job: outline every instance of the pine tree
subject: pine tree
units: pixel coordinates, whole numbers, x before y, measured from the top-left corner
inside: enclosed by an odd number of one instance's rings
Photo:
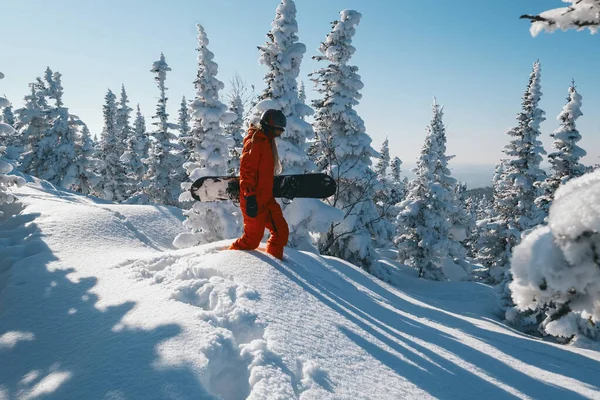
[[[256,123],[260,114],[269,109],[281,110],[287,118],[286,130],[276,143],[282,168],[280,172],[286,174],[301,174],[314,171],[316,166],[307,155],[309,142],[315,135],[312,126],[303,119],[313,114],[313,109],[301,101],[297,81],[300,71],[300,66],[307,47],[299,41],[295,2],[291,0],[282,0],[277,8],[275,17],[271,25],[272,29],[267,34],[268,41],[260,47],[260,63],[266,66],[268,70],[264,78],[267,87],[258,97],[258,103],[255,108],[255,118],[252,122]],[[295,199],[292,204],[284,204],[282,208],[288,222],[290,232],[288,247],[317,251],[315,245],[311,239],[309,232],[317,233],[327,229],[321,218],[328,213],[320,213],[318,218],[316,214],[299,211],[310,209],[317,210],[324,206],[318,199]]]
[[[375,171],[380,182],[384,183],[384,182],[388,181],[388,173],[387,171],[390,164],[389,141],[387,136],[382,145],[379,155],[378,161],[375,167]]]
[[[7,124],[13,127],[15,127],[15,118],[13,112],[12,105],[10,104],[2,109],[2,121]]]
[[[14,186],[19,187],[25,185],[25,180],[20,177],[6,175],[14,168],[11,164],[3,160],[2,160],[6,147],[3,145],[8,138],[14,136],[16,133],[12,125],[5,122],[0,122],[0,206],[13,203],[18,199],[11,193],[10,188]],[[10,102],[5,98],[0,96],[0,109],[10,107]],[[0,210],[0,219],[4,216],[4,212]],[[0,73],[0,79],[4,79],[4,74]]]
[[[133,126],[133,134],[131,134],[126,142],[126,150],[120,160],[126,165],[127,165],[130,182],[139,182],[132,189],[134,193],[139,192],[142,188],[140,185],[147,170],[144,160],[148,158],[148,156],[150,145],[150,141],[146,130],[145,119],[141,112],[140,108],[138,103],[137,108],[136,115]]]
[[[181,150],[181,155],[184,160],[188,160],[190,156],[193,151],[193,145],[189,139],[191,129],[189,124],[190,120],[190,116],[188,111],[189,105],[184,95],[178,112],[178,123],[179,137],[178,139]]]
[[[311,74],[321,98],[311,102],[316,111],[314,125],[318,139],[317,153],[324,155],[318,159],[325,162],[320,163],[337,182],[339,191],[327,202],[344,212],[345,218],[341,223],[332,224],[327,234],[321,238],[320,249],[324,253],[342,258],[373,272],[376,268],[372,236],[378,237],[385,236],[386,232],[385,226],[373,202],[375,191],[380,185],[375,174],[371,168],[371,157],[377,157],[378,153],[371,147],[371,139],[366,132],[364,122],[353,108],[361,97],[359,91],[363,86],[356,66],[348,65],[355,48],[351,45],[356,25],[360,22],[361,14],[353,10],[345,10],[340,13],[340,20],[333,22],[331,31],[318,50],[323,54],[312,58],[330,63]]]
[[[244,107],[242,99],[239,93],[234,93],[230,98],[228,111],[237,117],[231,123],[226,125],[225,130],[226,135],[233,139],[233,144],[229,151],[229,156],[227,174],[230,175],[237,175],[239,172],[241,152],[243,145],[244,127],[243,129],[244,121]]]
[[[25,107],[20,109],[16,110],[17,118],[17,127],[23,148],[20,160],[20,170],[25,173],[34,176],[40,176],[44,167],[45,159],[48,153],[52,151],[53,145],[46,137],[51,126],[51,122],[48,117],[50,109],[47,101],[48,93],[46,85],[42,79],[38,77],[35,82],[30,84],[30,94],[25,97]],[[44,74],[52,79],[51,72]]]
[[[125,183],[126,187],[125,192],[125,198],[129,198],[135,190],[139,181],[135,180],[132,180],[133,170],[132,172],[133,167],[126,162],[128,158],[125,154],[128,151],[127,144],[133,134],[130,121],[131,117],[132,108],[128,106],[129,100],[124,85],[122,84],[120,96],[120,99],[117,105],[115,121],[115,130],[117,135],[117,139],[115,143],[117,146],[116,153],[119,157],[119,160],[123,165],[125,173]]]
[[[580,163],[581,158],[585,156],[586,152],[576,144],[581,140],[581,136],[576,127],[576,121],[582,114],[580,109],[582,97],[576,90],[574,83],[573,81],[568,90],[567,102],[563,109],[557,118],[562,125],[550,135],[554,140],[553,147],[558,151],[548,154],[548,160],[551,165],[553,171],[553,175],[538,185],[543,191],[543,195],[536,199],[536,204],[548,214],[550,205],[559,186],[574,178],[581,176],[586,173],[586,167]]]
[[[494,179],[494,204],[495,216],[487,222],[488,232],[483,232],[480,238],[485,265],[490,268],[490,280],[497,283],[504,278],[508,267],[512,248],[520,242],[521,235],[544,221],[546,214],[535,203],[535,199],[540,195],[539,183],[545,179],[545,172],[540,168],[541,156],[545,152],[539,139],[540,133],[539,127],[541,122],[545,120],[543,111],[538,106],[542,94],[540,85],[541,73],[540,62],[535,61],[528,86],[523,97],[522,110],[517,116],[518,125],[506,133],[513,138],[503,151],[508,157],[497,166]]]
[[[90,131],[84,123],[81,128],[81,132],[75,145],[75,161],[70,172],[71,181],[66,183],[67,188],[86,195],[94,194],[97,186],[101,180],[101,176],[95,172],[99,167],[101,163],[96,157],[94,144],[91,138]]]
[[[189,176],[190,181],[182,184],[184,190],[179,200],[183,202],[192,200],[189,190],[193,182],[203,176],[222,176],[227,174],[229,149],[233,144],[233,139],[224,133],[223,126],[232,121],[236,116],[227,111],[227,106],[219,100],[219,91],[224,88],[224,84],[217,78],[218,68],[217,63],[213,61],[214,55],[208,48],[209,41],[203,27],[198,24],[198,73],[195,81],[196,97],[191,105],[193,124],[193,128],[190,135],[190,141],[194,146],[194,150],[184,166]],[[183,212],[187,218],[183,225],[192,232],[178,235],[174,243],[178,247],[184,247],[236,237],[239,232],[238,210],[231,201],[209,204],[196,201],[190,210]]]
[[[415,170],[416,178],[409,184],[410,188],[406,198],[400,205],[401,211],[398,217],[398,223],[399,235],[394,239],[399,249],[399,261],[403,262],[419,271],[419,276],[430,279],[445,280],[444,269],[448,256],[453,257],[461,246],[451,234],[452,223],[451,217],[456,210],[453,203],[455,180],[451,178],[447,163],[450,157],[446,156],[446,143],[445,128],[443,124],[443,113],[441,107],[434,102],[433,107],[433,118],[427,129],[428,133]]]
[[[305,173],[314,170],[315,165],[307,158],[308,140],[314,138],[314,132],[311,125],[302,119],[313,114],[313,110],[301,102],[298,94],[297,79],[299,75],[301,62],[307,46],[299,42],[295,3],[291,0],[282,0],[276,11],[276,16],[272,23],[272,29],[267,35],[268,39],[266,43],[258,47],[260,52],[260,63],[267,67],[268,71],[264,78],[266,88],[258,98],[258,103],[256,107],[255,121],[265,111],[269,109],[277,109],[283,112],[288,121],[285,133],[278,140],[279,155],[283,165],[282,173],[289,174]]]
[[[395,233],[395,220],[398,212],[393,205],[397,204],[392,202],[392,194],[393,186],[388,174],[388,169],[390,165],[389,144],[387,136],[382,145],[379,155],[378,161],[375,167],[375,171],[377,178],[381,184],[381,188],[377,190],[374,199],[379,215],[385,216],[387,234],[378,238],[379,240],[377,244],[380,248],[390,244]]]
[[[391,175],[390,174],[391,183],[392,187],[390,195],[390,200],[391,204],[396,204],[403,200],[405,196],[406,186],[404,181],[402,180],[401,175],[402,170],[401,168],[402,162],[399,157],[395,157],[390,163]]]
[[[167,64],[163,54],[161,53],[160,59],[153,63],[151,71],[156,74],[155,79],[159,89],[160,95],[155,114],[153,118],[157,121],[152,123],[156,128],[152,133],[154,138],[147,160],[148,167],[144,181],[144,192],[152,203],[171,205],[176,205],[179,193],[181,161],[179,155],[174,152],[171,140],[176,138],[170,131],[169,116],[166,110],[167,100],[165,82],[167,72],[172,70]]]
[[[9,159],[16,160],[19,158],[19,154],[22,150],[22,145],[19,136],[15,130],[15,119],[12,110],[12,105],[5,97],[0,97],[0,110],[2,110],[2,118],[0,121],[4,123],[2,132],[0,132],[0,145],[4,146]]]
[[[102,162],[101,173],[102,178],[98,186],[98,193],[100,197],[110,201],[122,202],[126,199],[128,187],[125,167],[121,161],[122,151],[121,143],[119,143],[120,136],[117,129],[117,112],[116,97],[110,89],[109,89],[105,97],[105,103],[103,107],[104,126],[99,144],[98,155]]]
[[[121,90],[120,99],[118,104],[116,113],[115,126],[118,138],[117,142],[118,148],[118,153],[122,156],[126,149],[126,142],[130,137],[132,132],[132,128],[130,123],[132,108],[128,106],[129,100],[124,85],[122,85]]]

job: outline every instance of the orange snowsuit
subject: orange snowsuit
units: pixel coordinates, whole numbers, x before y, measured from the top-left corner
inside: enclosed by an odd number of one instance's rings
[[[251,127],[244,141],[243,151],[240,160],[240,204],[243,215],[244,231],[243,235],[230,246],[229,250],[252,250],[258,247],[263,237],[265,228],[269,229],[271,235],[267,243],[266,251],[277,258],[283,259],[283,250],[288,241],[289,229],[280,207],[273,196],[273,187],[275,162],[272,149],[275,145],[274,140],[268,137],[260,128]],[[258,207],[258,215],[253,219],[246,214],[246,197],[256,195]]]

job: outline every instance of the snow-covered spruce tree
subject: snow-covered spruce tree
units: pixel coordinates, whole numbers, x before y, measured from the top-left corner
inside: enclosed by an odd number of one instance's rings
[[[156,75],[155,80],[159,88],[160,96],[156,109],[156,113],[153,117],[156,121],[151,124],[156,127],[152,133],[153,139],[147,160],[146,158],[147,169],[143,185],[143,191],[152,203],[168,205],[176,205],[180,190],[180,171],[183,163],[181,157],[175,152],[172,140],[176,138],[170,131],[170,126],[166,109],[167,100],[165,82],[167,72],[172,70],[167,64],[163,54],[161,53],[160,59],[154,62],[151,71]]]
[[[467,244],[472,237],[476,222],[472,215],[467,208],[467,200],[466,196],[467,186],[465,182],[457,182],[454,188],[454,192],[453,201],[454,205],[453,210],[449,217],[452,224],[451,232],[452,238],[463,245],[456,245],[451,247],[449,254],[455,263],[467,266],[463,262],[467,254]]]
[[[554,201],[551,207],[547,226],[540,227],[524,238],[523,242],[514,249],[511,271],[514,279],[510,285],[513,299],[518,308],[509,310],[509,313],[523,312],[543,314],[537,320],[541,322],[538,328],[540,332],[569,340],[575,335],[597,336],[600,318],[600,170],[571,180],[556,191]]]
[[[288,122],[285,133],[278,140],[279,155],[283,165],[283,170],[286,174],[303,173],[314,170],[315,166],[306,156],[307,140],[314,138],[314,132],[311,125],[301,119],[313,114],[313,110],[301,102],[298,95],[297,80],[300,70],[300,65],[307,47],[298,41],[298,27],[296,19],[296,6],[292,0],[282,0],[276,11],[276,16],[272,23],[272,29],[267,35],[268,41],[258,48],[260,52],[260,63],[267,67],[268,71],[265,77],[266,88],[258,97],[258,102],[255,108],[255,118],[251,122],[256,123],[263,112],[269,109],[280,109],[286,117]]]
[[[282,174],[299,174],[315,171],[316,165],[307,157],[308,141],[314,137],[313,127],[303,119],[314,111],[300,100],[297,84],[301,62],[307,47],[299,42],[295,3],[291,0],[282,0],[276,11],[271,30],[267,35],[268,41],[260,47],[260,63],[266,66],[268,70],[264,79],[267,88],[258,96],[258,102],[255,108],[255,116],[251,123],[256,123],[260,115],[268,109],[277,109],[282,111],[288,120],[285,132],[276,142],[282,166]],[[290,204],[284,205],[283,211],[289,226],[290,234],[287,246],[307,250],[318,251],[309,232],[318,233],[326,231],[335,218],[336,213],[327,212],[332,209],[317,199],[296,199]]]
[[[100,142],[98,146],[98,157],[102,163],[100,174],[102,178],[97,187],[97,194],[104,199],[111,201],[122,202],[128,197],[127,193],[128,189],[126,171],[121,159],[123,149],[121,143],[119,142],[120,136],[117,129],[117,112],[116,97],[110,89],[109,89],[105,97],[105,103],[103,109],[104,125]]]
[[[9,138],[16,135],[16,132],[12,126],[6,123],[0,122],[0,207],[4,204],[10,204],[16,202],[16,197],[11,193],[10,188],[14,186],[19,187],[25,185],[25,180],[20,177],[7,175],[14,167],[10,164],[2,159],[6,148],[4,145]],[[5,98],[0,96],[0,109],[10,107],[10,102]],[[0,218],[4,217],[4,212],[0,209]],[[4,74],[0,73],[0,79],[4,79]]]
[[[136,114],[133,125],[133,133],[127,138],[126,145],[126,151],[121,157],[121,161],[127,166],[127,170],[129,181],[138,183],[132,189],[134,193],[141,191],[140,183],[142,182],[147,169],[144,161],[148,156],[150,146],[150,142],[146,128],[145,119],[141,112],[140,108],[138,103]]]
[[[386,231],[382,216],[378,214],[373,199],[375,192],[381,186],[375,173],[371,168],[371,157],[378,157],[378,153],[371,147],[371,139],[366,132],[364,122],[353,107],[358,105],[360,97],[359,91],[363,85],[357,72],[359,68],[348,64],[356,49],[351,44],[355,31],[355,26],[360,22],[361,14],[353,10],[345,10],[340,13],[341,19],[332,23],[332,30],[319,48],[321,55],[313,57],[316,61],[326,61],[328,65],[313,72],[310,78],[315,82],[320,98],[312,102],[316,111],[314,127],[318,138],[318,152],[326,170],[337,181],[338,191],[327,202],[344,212],[344,221],[331,225],[327,234],[321,237],[320,249],[323,253],[337,256],[360,266],[370,272],[378,274],[372,238],[385,236]]]
[[[217,62],[213,61],[214,55],[208,48],[209,40],[202,26],[198,23],[198,58],[198,73],[195,82],[196,96],[190,107],[193,126],[190,135],[190,142],[195,147],[189,159],[184,165],[190,180],[181,184],[183,191],[179,198],[179,202],[186,202],[193,201],[189,190],[193,182],[203,176],[222,176],[227,174],[229,150],[233,145],[233,138],[225,134],[223,127],[237,116],[227,111],[227,106],[220,101],[218,92],[224,88],[224,84],[217,78],[218,68]],[[239,209],[230,201],[215,203],[204,203],[197,201],[184,214],[187,218],[182,224],[192,232],[179,234],[175,239],[174,243],[175,247],[183,248],[235,237],[239,235],[240,217]]]
[[[122,84],[120,96],[117,106],[115,122],[115,126],[118,137],[117,144],[119,147],[118,151],[121,155],[124,154],[127,148],[127,140],[132,136],[131,116],[132,108],[128,106],[129,100],[124,86]],[[126,172],[129,173],[129,169],[126,165]]]
[[[6,175],[14,168],[11,164],[2,159],[6,147],[0,143],[0,218],[4,217],[4,212],[2,210],[2,205],[14,203],[17,199],[15,195],[11,192],[10,188],[14,186],[20,187],[26,184],[25,180],[21,177]],[[14,130],[10,125],[0,122],[0,133],[7,135],[14,134]],[[1,96],[0,99],[4,99]]]
[[[529,19],[532,23],[530,31],[533,36],[538,35],[541,31],[553,32],[558,29],[564,30],[573,29],[581,30],[587,28],[593,33],[597,32],[600,25],[600,0],[563,0],[565,3],[572,3],[567,7],[553,9],[543,12],[538,15],[523,15],[519,18],[525,19]]]
[[[402,168],[401,170],[402,161],[396,156],[391,160],[390,165],[391,174],[390,177],[391,182],[390,203],[395,205],[404,199],[406,192],[406,185],[405,181],[401,177]]]
[[[494,207],[495,215],[490,221],[479,221],[487,226],[487,232],[482,232],[480,239],[480,246],[484,264],[489,268],[489,280],[493,283],[497,283],[504,278],[509,267],[512,248],[519,243],[522,235],[544,221],[546,214],[534,203],[540,192],[537,182],[541,182],[547,177],[539,165],[545,152],[539,139],[540,133],[539,127],[541,122],[545,120],[543,111],[538,106],[542,94],[540,83],[541,73],[540,62],[535,61],[528,86],[523,96],[522,109],[517,116],[518,125],[506,133],[513,138],[503,151],[507,157],[497,166],[494,181]]]
[[[433,108],[433,118],[427,129],[427,136],[415,169],[416,177],[409,185],[409,191],[406,198],[400,205],[401,211],[397,217],[398,235],[395,240],[399,250],[398,254],[400,261],[418,270],[420,277],[437,280],[458,279],[465,275],[464,271],[457,275],[455,266],[447,257],[457,252],[455,248],[461,246],[451,234],[452,224],[451,217],[455,211],[454,200],[454,190],[455,180],[451,177],[447,165],[445,128],[443,124],[443,113],[441,107],[434,101]]]
[[[13,113],[12,106],[10,103],[9,105],[3,108],[2,113],[2,120],[4,123],[13,127],[15,126],[15,118]]]
[[[48,125],[41,140],[31,149],[30,157],[32,169],[29,173],[54,184],[68,189],[73,178],[74,165],[76,161],[75,148],[78,127],[83,124],[77,117],[70,115],[62,100],[63,92],[61,74],[57,72],[54,73],[47,67],[44,78],[44,84],[45,94],[54,104],[44,101],[46,106],[42,114],[46,120]]]
[[[101,176],[94,171],[98,170],[101,164],[100,160],[96,158],[96,150],[89,130],[87,126],[83,124],[75,144],[75,161],[72,166],[72,171],[70,171],[71,181],[67,183],[67,188],[86,195],[89,195],[97,192],[96,187],[101,180]]]
[[[233,93],[230,97],[228,111],[237,117],[230,123],[225,126],[225,132],[227,136],[233,139],[233,144],[229,151],[229,155],[227,173],[229,175],[236,175],[239,173],[241,152],[243,147],[244,127],[244,107],[242,99],[239,93]]]
[[[395,203],[392,202],[392,182],[388,173],[388,169],[390,166],[389,141],[387,136],[382,145],[379,155],[378,161],[375,167],[375,172],[381,185],[380,189],[376,191],[374,199],[379,214],[385,217],[383,221],[386,228],[387,234],[378,238],[377,247],[383,247],[388,246],[392,242],[395,232],[395,221],[398,211],[394,207]]]
[[[194,150],[193,144],[190,140],[190,133],[191,129],[189,123],[190,123],[189,106],[188,102],[183,95],[178,113],[178,117],[177,121],[179,134],[178,137],[178,141],[181,152],[181,156],[183,160],[189,160],[190,156]]]
[[[19,161],[21,171],[29,175],[36,176],[40,176],[43,168],[47,154],[52,151],[53,145],[46,137],[51,126],[51,122],[49,117],[50,109],[48,102],[48,91],[46,83],[39,76],[34,82],[30,84],[31,91],[29,95],[25,97],[25,107],[16,110],[17,118],[17,127],[23,148]],[[51,72],[44,75],[52,79]]]
[[[548,160],[551,165],[553,172],[551,176],[538,185],[544,193],[536,199],[536,204],[547,213],[555,193],[559,186],[574,178],[581,176],[586,172],[586,167],[580,163],[580,159],[586,155],[585,151],[576,144],[581,140],[581,136],[576,127],[576,121],[582,114],[580,109],[582,97],[577,92],[573,81],[568,90],[567,102],[560,113],[557,118],[560,122],[561,126],[550,135],[554,139],[553,146],[557,151],[553,152],[548,155]]]

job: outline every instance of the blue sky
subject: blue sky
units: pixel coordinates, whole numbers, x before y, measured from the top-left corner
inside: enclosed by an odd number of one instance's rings
[[[542,124],[543,140],[547,150],[552,150],[549,135],[558,125],[556,117],[564,104],[570,81],[573,77],[583,98],[583,115],[577,123],[584,140],[579,143],[588,151],[587,163],[600,162],[600,98],[597,75],[599,68],[598,37],[585,32],[560,32],[530,37],[528,22],[518,19],[519,15],[563,6],[560,0],[509,0],[500,2],[464,0],[373,1],[361,0],[296,0],[300,39],[307,47],[301,75],[307,86],[309,99],[315,98],[307,75],[319,65],[311,59],[342,9],[354,9],[364,14],[353,42],[357,50],[354,59],[365,86],[361,103],[357,108],[378,151],[385,136],[389,137],[392,156],[398,156],[408,165],[413,164],[419,153],[430,118],[433,96],[444,106],[448,138],[448,152],[457,156],[452,163],[456,168],[467,165],[495,164],[502,155],[501,150],[509,139],[505,132],[514,125],[533,62],[539,58],[542,64],[542,105],[548,120]],[[0,82],[0,90],[18,107],[22,106],[28,83],[42,74],[46,66],[62,73],[66,105],[89,125],[93,134],[101,132],[103,99],[108,87],[118,93],[121,83],[125,85],[133,105],[139,102],[148,120],[154,111],[158,92],[149,69],[163,51],[172,70],[167,79],[170,99],[169,112],[175,119],[182,95],[193,98],[196,67],[196,22],[204,26],[210,40],[209,47],[219,65],[219,78],[227,84],[236,73],[262,91],[265,67],[258,64],[258,45],[264,43],[279,0],[175,0],[168,2],[153,0],[56,1],[34,0],[3,0],[3,18],[0,33],[3,38],[0,69],[7,77]]]

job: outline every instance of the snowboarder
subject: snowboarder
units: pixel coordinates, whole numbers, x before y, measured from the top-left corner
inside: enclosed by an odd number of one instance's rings
[[[243,215],[244,231],[242,237],[238,239],[230,246],[229,250],[252,250],[258,247],[263,236],[265,228],[270,230],[270,237],[267,243],[266,251],[278,259],[283,259],[283,250],[288,241],[289,229],[280,207],[273,195],[273,186],[274,176],[280,173],[282,169],[277,150],[275,139],[284,132],[286,125],[286,117],[281,110],[269,109],[262,114],[259,126],[250,126],[248,134],[244,139],[243,151],[240,160],[240,205]]]

